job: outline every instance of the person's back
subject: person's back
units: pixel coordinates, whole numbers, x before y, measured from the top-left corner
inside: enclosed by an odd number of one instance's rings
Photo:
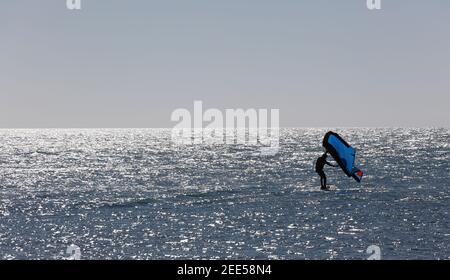
[[[316,172],[323,171],[324,167],[324,166],[326,163],[326,161],[324,157],[322,156],[318,158],[316,162],[315,168]]]

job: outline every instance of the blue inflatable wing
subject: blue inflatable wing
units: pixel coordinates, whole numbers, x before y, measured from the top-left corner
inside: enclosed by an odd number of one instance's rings
[[[358,182],[360,182],[363,176],[363,172],[354,166],[356,155],[356,150],[352,147],[340,136],[336,133],[329,131],[325,136],[323,142],[323,146],[327,152],[331,155],[341,168],[348,177],[352,177]]]

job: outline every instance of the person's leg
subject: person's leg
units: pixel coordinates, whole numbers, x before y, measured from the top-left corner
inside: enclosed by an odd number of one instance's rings
[[[321,185],[321,189],[327,188],[326,187],[326,177],[323,171],[319,172],[318,172],[320,177]]]

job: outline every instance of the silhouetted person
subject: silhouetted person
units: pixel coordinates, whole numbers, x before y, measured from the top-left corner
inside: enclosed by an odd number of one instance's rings
[[[327,179],[325,174],[323,170],[325,165],[326,164],[333,167],[337,167],[337,165],[334,165],[330,163],[326,160],[327,156],[327,153],[324,153],[322,156],[317,159],[315,168],[317,173],[319,174],[321,181],[321,190],[327,190]]]

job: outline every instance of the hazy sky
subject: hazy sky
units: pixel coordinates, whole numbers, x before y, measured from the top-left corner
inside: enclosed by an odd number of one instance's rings
[[[382,11],[371,11],[366,8],[366,0],[308,0],[176,0],[82,0],[82,11],[68,11],[64,0],[4,0],[0,5],[0,127],[171,127],[170,116],[175,108],[193,109],[193,100],[203,100],[205,108],[279,108],[282,126],[450,126],[450,0],[382,0]]]

